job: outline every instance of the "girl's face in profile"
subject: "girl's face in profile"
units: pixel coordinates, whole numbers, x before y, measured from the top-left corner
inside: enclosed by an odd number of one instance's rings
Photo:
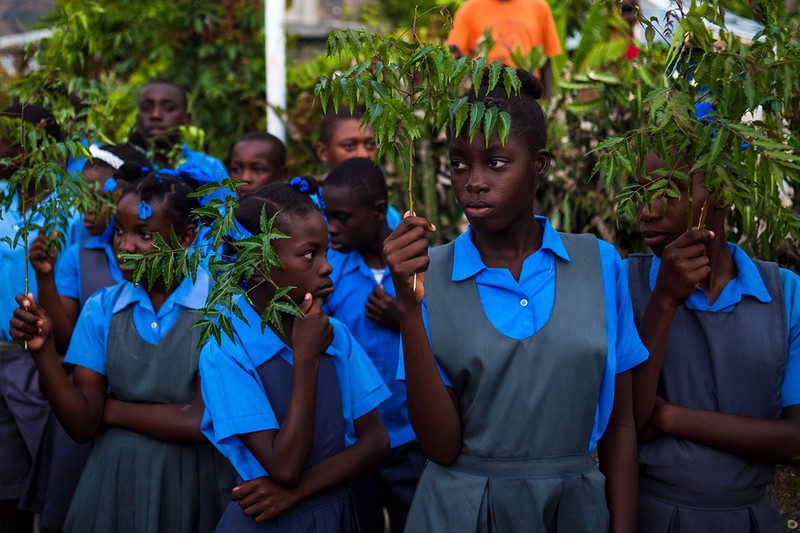
[[[297,304],[301,303],[306,293],[311,293],[314,299],[325,299],[334,291],[330,276],[332,269],[327,260],[328,236],[327,226],[321,213],[312,213],[305,216],[287,216],[284,232],[291,238],[273,240],[274,251],[283,264],[283,268],[272,268],[271,277],[278,287],[295,286],[289,293],[290,298]]]

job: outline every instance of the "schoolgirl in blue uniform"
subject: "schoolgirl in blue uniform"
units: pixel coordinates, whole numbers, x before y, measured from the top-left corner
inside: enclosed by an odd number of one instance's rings
[[[347,326],[376,366],[393,395],[378,407],[390,438],[391,456],[377,469],[360,478],[354,485],[357,509],[362,532],[384,532],[384,506],[388,512],[391,531],[398,533],[403,530],[406,518],[425,459],[415,437],[408,415],[405,385],[396,379],[400,339],[399,324],[394,287],[383,257],[383,242],[390,232],[386,216],[388,202],[385,178],[379,167],[368,158],[350,158],[335,167],[326,178],[323,195],[331,242],[328,258],[333,270],[332,276],[334,291],[326,303],[326,310]]]
[[[406,382],[410,417],[419,442],[429,461],[419,481],[405,531],[500,532],[601,532],[612,531],[632,531],[635,525],[636,460],[630,370],[648,356],[633,325],[629,293],[620,258],[612,246],[589,235],[558,234],[543,217],[533,217],[534,195],[551,159],[544,147],[546,132],[543,114],[535,99],[541,96],[541,86],[529,73],[517,70],[522,86],[519,94],[508,97],[501,85],[488,93],[485,85],[468,97],[511,114],[511,130],[504,144],[495,135],[487,141],[479,133],[471,143],[466,131],[449,132],[452,189],[471,227],[449,245],[428,250],[427,233],[436,230],[425,218],[408,216],[386,241],[384,250],[397,293],[404,357],[397,376]],[[597,446],[604,479],[588,453]]]
[[[703,174],[694,175],[691,183],[677,181],[682,197],[640,206],[638,217],[641,234],[654,253],[632,255],[627,262],[634,310],[642,338],[652,353],[650,360],[636,369],[634,376],[637,423],[644,426],[640,433],[639,529],[641,533],[726,531],[731,532],[784,532],[788,529],[767,489],[774,479],[776,462],[797,465],[800,454],[800,277],[771,263],[749,258],[743,250],[725,239],[727,208],[703,186]],[[644,160],[647,176],[665,167],[665,162],[652,153]],[[685,230],[690,208],[693,224],[698,224],[705,208],[705,229]],[[685,170],[692,166],[688,161],[676,161],[674,169]],[[689,187],[693,188],[691,207],[689,201]]]
[[[216,531],[286,531],[358,531],[347,482],[380,464],[388,452],[388,438],[376,407],[390,394],[370,360],[343,325],[322,312],[323,301],[332,292],[331,268],[326,259],[328,232],[322,214],[308,195],[315,192],[313,181],[294,180],[297,189],[286,183],[273,183],[243,200],[235,215],[244,233],[257,234],[262,211],[269,218],[277,213],[276,226],[290,238],[271,241],[283,268],[273,268],[269,274],[277,286],[294,286],[287,296],[299,303],[304,318],[281,314],[282,333],[271,325],[262,332],[260,315],[275,290],[257,276],[248,280],[250,304],[241,299],[237,302],[246,322],[232,316],[235,340],[223,337],[221,345],[212,340],[202,349],[201,372],[206,410],[203,420],[203,432],[232,462],[243,482],[234,489],[231,502]]]
[[[105,236],[111,214],[105,205],[99,211],[86,212],[81,223],[90,236],[83,241],[71,245],[58,255],[58,268],[55,268],[55,254],[49,253],[44,235],[40,235],[31,243],[30,260],[35,271],[39,291],[38,304],[46,310],[54,325],[54,338],[58,354],[66,353],[80,310],[89,296],[97,290],[123,281],[110,241]],[[51,413],[35,463],[34,471],[27,484],[21,506],[39,513],[38,528],[43,532],[61,531],[74,492],[91,449],[91,443],[79,444],[69,437]],[[141,177],[151,164],[141,152],[129,146],[104,146],[90,145],[92,160],[84,165],[82,172],[87,181],[102,188],[105,194],[121,193],[121,186]]]
[[[100,290],[88,299],[78,319],[65,361],[75,366],[74,385],[59,363],[53,339],[53,323],[31,295],[16,297],[19,304],[10,323],[13,339],[26,342],[38,369],[43,389],[64,429],[78,442],[94,438],[92,451],[69,509],[64,530],[104,532],[211,531],[220,516],[233,482],[233,472],[225,461],[199,432],[203,406],[199,387],[197,331],[191,327],[197,318],[192,311],[204,305],[210,276],[200,271],[194,284],[189,278],[168,287],[161,278],[150,289],[130,283],[132,271],[119,265],[126,282]],[[172,227],[184,247],[192,245],[198,232],[190,212],[198,203],[187,195],[193,191],[188,184],[169,176],[148,175],[122,192],[115,215],[113,246],[115,253],[143,253],[150,249],[155,232],[168,239]]]
[[[33,184],[25,196],[25,204],[21,205],[19,193],[14,195],[9,206],[0,213],[0,282],[0,458],[0,494],[6,527],[10,530],[31,530],[34,514],[18,510],[18,503],[38,451],[43,431],[51,409],[40,389],[36,369],[28,353],[12,339],[7,325],[15,307],[14,295],[25,287],[25,252],[20,238],[16,246],[12,246],[5,239],[15,240],[25,221],[34,226],[42,226],[45,222],[42,212],[32,215],[31,209],[35,202],[48,202],[54,198],[50,191],[38,190]],[[37,127],[54,140],[61,140],[61,131],[50,111],[41,106],[30,104],[23,106],[16,104],[4,109],[0,116],[23,120],[30,128]],[[22,147],[0,137],[0,159],[8,158],[10,165],[0,165],[0,190],[8,195],[10,185],[7,181],[22,167]],[[29,291],[37,294],[35,271],[29,262],[28,267]],[[34,230],[29,233],[30,241],[34,240],[38,233]]]

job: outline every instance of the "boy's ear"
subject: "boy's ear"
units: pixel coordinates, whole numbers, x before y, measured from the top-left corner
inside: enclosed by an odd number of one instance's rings
[[[316,153],[319,160],[327,165],[329,159],[328,154],[328,149],[327,145],[319,141],[316,146]]]
[[[282,181],[286,181],[286,179],[288,175],[288,167],[284,165],[280,170],[279,173],[281,180]]]
[[[373,213],[376,221],[380,222],[386,219],[388,208],[388,204],[386,200],[377,200],[373,206]]]
[[[187,111],[185,115],[184,121],[184,125],[187,126],[191,125],[192,123],[192,117],[191,113]]]
[[[551,162],[551,156],[546,149],[540,149],[537,154],[535,162],[536,168],[537,176],[541,176],[545,174],[548,170]]]
[[[178,236],[180,243],[182,247],[187,248],[194,244],[197,234],[198,230],[197,226],[193,224],[189,224],[182,230]]]

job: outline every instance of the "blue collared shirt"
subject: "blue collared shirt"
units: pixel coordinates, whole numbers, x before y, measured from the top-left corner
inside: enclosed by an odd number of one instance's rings
[[[279,429],[279,425],[267,398],[264,386],[257,372],[259,366],[274,357],[281,357],[291,364],[293,353],[269,327],[262,334],[258,313],[248,304],[239,299],[246,323],[234,317],[235,342],[223,334],[221,345],[212,339],[203,347],[200,357],[201,388],[206,407],[201,426],[202,433],[226,456],[242,478],[247,480],[269,474],[240,440],[237,435],[259,431]],[[346,446],[350,446],[358,440],[353,422],[376,408],[390,393],[374,366],[344,325],[335,319],[330,319],[334,332],[334,338],[326,353],[333,357],[341,394]]]
[[[344,323],[368,355],[377,368],[392,394],[391,398],[382,403],[379,409],[389,436],[391,447],[396,447],[416,439],[408,417],[406,390],[404,384],[396,379],[400,341],[400,332],[386,327],[366,317],[366,301],[378,284],[372,271],[357,251],[345,254],[329,249],[327,258],[333,269],[331,277],[334,285],[334,291],[326,303],[326,311]],[[388,269],[386,267],[380,284],[388,295],[395,297],[395,291]]]
[[[0,341],[12,342],[9,330],[9,322],[17,305],[15,295],[25,292],[25,253],[23,240],[21,236],[13,247],[8,242],[0,241]],[[19,199],[16,194],[12,199],[9,209],[0,214],[0,238],[7,238],[13,240],[24,223],[24,219],[20,211]],[[29,263],[28,268],[28,291],[38,298],[38,290],[34,268]],[[42,225],[45,220],[41,212],[30,218],[30,212],[25,215],[31,225]],[[0,187],[0,194],[5,195],[9,189],[9,182],[1,182]],[[38,231],[32,230],[29,234],[28,238],[29,246],[38,235]],[[52,201],[52,195],[43,201]],[[77,215],[70,215],[69,219],[74,219]],[[60,259],[56,264],[57,269]]]
[[[55,274],[55,281],[57,290],[60,296],[81,301],[81,291],[82,279],[80,259],[80,247],[90,250],[104,250],[110,274],[116,283],[124,281],[112,248],[98,236],[93,236],[81,243],[71,245],[61,254],[59,264]]]
[[[99,290],[86,301],[77,321],[66,356],[66,362],[88,368],[104,375],[106,374],[106,349],[112,316],[129,306],[133,306],[133,317],[134,327],[143,340],[151,344],[157,344],[173,326],[184,309],[199,309],[204,306],[209,287],[210,275],[201,269],[197,274],[197,281],[193,284],[191,278],[184,279],[156,313],[143,283],[134,286],[131,282],[125,282]]]
[[[508,269],[486,267],[472,240],[471,228],[456,239],[452,280],[459,281],[474,277],[484,312],[491,323],[504,335],[517,339],[525,339],[540,330],[550,317],[555,301],[555,257],[571,260],[560,237],[546,218],[537,216],[536,220],[543,229],[542,247],[524,260],[519,282],[515,280]],[[593,429],[588,449],[592,450],[606,429],[613,406],[615,375],[629,370],[647,359],[648,353],[641,341],[635,326],[627,278],[619,255],[610,243],[598,240],[606,314],[606,329],[608,353],[600,390]],[[398,370],[398,379],[404,379],[404,368],[401,361]],[[451,387],[452,381],[440,370],[445,384]],[[427,324],[427,309],[423,306],[423,315]]]
[[[736,277],[727,284],[711,306],[704,291],[698,287],[685,303],[688,309],[702,311],[724,313],[732,312],[744,297],[751,297],[765,303],[772,301],[758,269],[750,257],[739,247],[732,243],[728,243],[736,268]],[[800,404],[800,277],[791,271],[781,268],[780,275],[784,292],[784,302],[786,310],[788,330],[787,346],[788,354],[781,396],[782,406],[787,407]],[[650,291],[654,290],[661,262],[660,258],[654,256],[649,274]]]

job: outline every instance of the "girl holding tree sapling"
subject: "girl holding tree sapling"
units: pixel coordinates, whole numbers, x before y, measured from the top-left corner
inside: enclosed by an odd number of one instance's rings
[[[632,255],[627,262],[634,312],[642,338],[652,353],[650,359],[633,371],[637,419],[644,427],[640,434],[639,529],[640,533],[729,531],[734,532],[784,532],[787,528],[767,489],[774,479],[776,463],[797,464],[800,453],[800,280],[797,275],[772,263],[751,259],[740,247],[725,240],[728,207],[704,185],[704,173],[695,173],[688,181],[675,177],[679,198],[660,198],[638,207],[639,228],[653,255]],[[645,183],[663,177],[658,170],[687,173],[692,164],[680,159],[668,165],[651,151],[645,161]]]
[[[197,317],[190,311],[204,306],[210,276],[201,270],[195,284],[188,278],[168,286],[162,276],[149,287],[131,284],[133,271],[119,264],[126,282],[100,290],[89,298],[78,319],[65,360],[75,366],[74,381],[70,381],[58,358],[53,338],[53,323],[31,294],[17,296],[18,306],[10,323],[12,337],[19,342],[27,342],[44,390],[61,425],[78,442],[94,438],[93,447],[68,513],[64,531],[196,532],[212,530],[222,511],[234,478],[229,465],[204,438],[199,430],[203,407],[198,374],[198,331],[191,328]],[[124,190],[116,207],[113,246],[115,254],[145,252],[152,248],[153,236],[157,233],[168,242],[172,228],[183,248],[193,245],[197,231],[191,212],[198,202],[186,196],[194,191],[190,185],[171,176],[152,173]]]
[[[636,444],[632,410],[630,369],[648,357],[633,325],[630,300],[619,256],[611,245],[588,235],[558,234],[545,218],[533,216],[534,195],[551,159],[544,146],[545,120],[537,101],[542,87],[529,72],[516,71],[523,87],[509,97],[502,87],[469,92],[470,101],[509,112],[512,128],[504,144],[495,134],[488,141],[479,133],[471,140],[466,130],[448,132],[453,192],[471,226],[466,233],[447,245],[429,250],[426,234],[436,230],[425,218],[408,216],[385,242],[384,252],[394,281],[400,315],[404,361],[397,374],[406,381],[409,414],[420,445],[430,460],[420,479],[407,522],[407,531],[601,532],[611,528],[615,531],[634,531],[635,523]],[[596,446],[599,453],[601,474],[589,453]]]

